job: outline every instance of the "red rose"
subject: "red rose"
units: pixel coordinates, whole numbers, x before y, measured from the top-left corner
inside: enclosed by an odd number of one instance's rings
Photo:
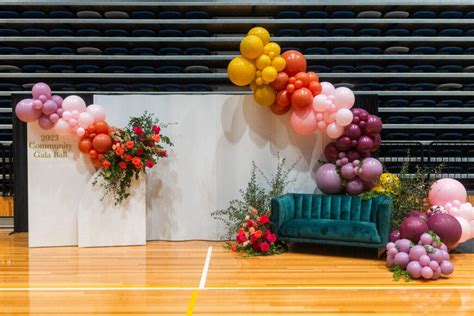
[[[256,243],[252,244],[253,249],[257,252],[261,251],[260,250],[260,246],[259,243]]]
[[[148,168],[152,168],[155,164],[154,162],[149,160],[150,161],[146,161],[146,165]]]
[[[140,135],[144,132],[143,131],[142,127],[138,125],[139,126],[135,126],[133,129],[133,132],[138,135]]]
[[[251,237],[250,241],[253,245],[255,243],[259,240],[260,236],[259,238],[256,234],[252,234]]]
[[[270,233],[266,235],[266,238],[268,242],[273,243],[277,240],[277,238],[275,234]]]
[[[159,134],[161,130],[161,128],[159,126],[155,125],[154,126],[153,124],[152,129],[155,134]]]
[[[122,147],[117,147],[116,151],[116,155],[119,156],[120,156],[124,154],[124,151]]]
[[[132,156],[127,154],[126,156],[125,154],[125,160],[127,161],[131,161],[133,157]]]
[[[246,241],[246,236],[243,234],[238,234],[236,238],[236,241],[240,244],[241,244]]]
[[[256,232],[255,230],[255,236],[256,234],[257,238],[261,238],[262,236],[262,231],[261,230],[257,230]]]
[[[105,169],[109,169],[110,165],[111,165],[109,161],[105,160],[102,164]]]
[[[127,167],[126,163],[123,161],[118,164],[121,169],[125,170]]]
[[[260,248],[260,249],[262,252],[266,252],[270,250],[270,245],[266,242],[261,243],[259,244]]]
[[[138,148],[136,152],[136,156],[142,156],[144,151],[143,148]]]
[[[259,223],[263,225],[267,224],[268,222],[269,224],[269,217],[265,214],[261,216],[258,220]]]
[[[246,223],[249,228],[254,226],[252,221],[248,220]]]

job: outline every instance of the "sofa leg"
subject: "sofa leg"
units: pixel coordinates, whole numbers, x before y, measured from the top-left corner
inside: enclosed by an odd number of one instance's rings
[[[378,249],[377,258],[380,259],[381,259],[384,254],[385,254],[386,250],[385,248],[378,248],[377,251]]]

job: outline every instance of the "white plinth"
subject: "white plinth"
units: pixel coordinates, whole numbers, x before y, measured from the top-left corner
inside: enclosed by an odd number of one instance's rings
[[[102,201],[104,190],[99,185],[93,186],[94,175],[86,186],[78,205],[77,211],[78,221],[78,246],[83,247],[116,246],[137,245],[146,245],[146,179],[143,174],[138,180],[133,180],[130,189],[130,196],[119,205],[114,205],[114,201],[112,196],[107,197]]]

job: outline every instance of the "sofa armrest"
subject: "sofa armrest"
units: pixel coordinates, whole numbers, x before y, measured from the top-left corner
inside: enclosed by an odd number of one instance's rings
[[[287,194],[272,199],[271,221],[272,225],[272,231],[278,235],[281,227],[283,223],[294,218],[295,216],[295,205],[294,200],[292,196]]]
[[[389,239],[390,230],[391,226],[392,212],[393,207],[391,198],[386,197],[379,206],[376,219],[376,223],[378,232],[381,238],[382,245],[388,243]]]

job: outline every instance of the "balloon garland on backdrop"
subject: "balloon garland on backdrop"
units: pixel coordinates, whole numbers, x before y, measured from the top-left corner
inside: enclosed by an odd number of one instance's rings
[[[291,111],[290,118],[290,125],[295,132],[302,135],[310,135],[320,131],[333,140],[325,149],[324,153],[328,163],[322,165],[317,171],[315,177],[319,189],[326,194],[338,194],[344,189],[351,194],[358,194],[374,187],[383,170],[382,165],[378,159],[371,157],[371,153],[377,150],[381,143],[382,120],[377,116],[371,115],[365,109],[354,108],[355,98],[353,91],[345,87],[335,88],[330,82],[319,82],[319,76],[314,72],[307,72],[307,63],[304,55],[295,50],[289,50],[280,55],[281,50],[279,45],[271,40],[269,32],[261,27],[253,27],[240,43],[241,56],[236,57],[229,63],[227,71],[230,81],[239,86],[251,86],[256,103],[269,107],[274,114],[283,115]]]

